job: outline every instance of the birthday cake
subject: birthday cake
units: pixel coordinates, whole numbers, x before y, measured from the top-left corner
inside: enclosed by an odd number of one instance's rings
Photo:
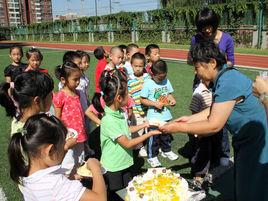
[[[129,182],[127,189],[126,201],[187,201],[190,196],[188,189],[188,184],[186,180],[182,178],[179,174],[175,173],[170,170],[163,168],[154,168],[148,170],[145,174],[134,177],[132,181]]]

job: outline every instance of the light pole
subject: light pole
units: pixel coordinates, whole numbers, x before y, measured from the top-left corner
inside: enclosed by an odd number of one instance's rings
[[[98,11],[97,4],[97,0],[95,0],[95,12],[96,18],[98,15]]]

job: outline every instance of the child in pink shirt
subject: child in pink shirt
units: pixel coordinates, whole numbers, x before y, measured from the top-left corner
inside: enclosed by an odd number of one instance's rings
[[[77,144],[70,149],[67,153],[62,163],[63,168],[67,168],[66,174],[70,174],[71,177],[76,173],[76,169],[79,165],[84,159],[84,143],[87,139],[85,127],[84,112],[80,100],[79,93],[76,89],[79,84],[81,75],[82,75],[80,68],[74,63],[70,62],[65,62],[64,64],[56,67],[55,73],[57,78],[62,82],[64,86],[58,93],[54,94],[53,98],[53,102],[55,110],[55,116],[62,120],[66,127],[73,129],[78,132],[77,139]]]

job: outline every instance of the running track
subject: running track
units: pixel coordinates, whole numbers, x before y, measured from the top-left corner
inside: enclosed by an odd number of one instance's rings
[[[0,41],[0,46],[4,46],[9,45],[16,43],[17,43],[24,46],[33,46],[43,48],[59,49],[70,50],[78,50],[93,51],[98,45],[76,44],[71,44],[53,43],[31,42],[24,42],[20,43],[18,42],[2,41],[1,43]],[[246,54],[235,54],[235,65],[237,66],[255,68],[268,68],[268,54],[267,56],[263,56]],[[186,61],[188,52],[188,50],[176,49],[169,49],[161,48],[161,57],[167,59]],[[113,46],[102,46],[108,51]],[[144,52],[144,48],[141,48],[143,52]]]

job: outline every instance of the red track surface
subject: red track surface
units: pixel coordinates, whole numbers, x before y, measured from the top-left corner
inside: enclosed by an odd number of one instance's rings
[[[243,66],[259,68],[268,68],[268,55],[266,56],[253,55],[243,54],[235,54],[235,64],[239,66]],[[19,44],[26,46],[33,46],[45,48],[54,48],[58,49],[75,50],[80,50],[93,51],[97,46],[98,45],[77,44],[71,44],[53,43],[29,42],[24,42]],[[164,58],[183,60],[187,60],[187,56],[188,50],[172,49],[161,49],[161,57]],[[2,42],[1,41],[0,46],[12,44],[12,42]],[[112,47],[110,46],[104,46],[105,49],[108,50]],[[144,51],[144,49],[141,50]],[[18,42],[13,42],[16,43]]]

